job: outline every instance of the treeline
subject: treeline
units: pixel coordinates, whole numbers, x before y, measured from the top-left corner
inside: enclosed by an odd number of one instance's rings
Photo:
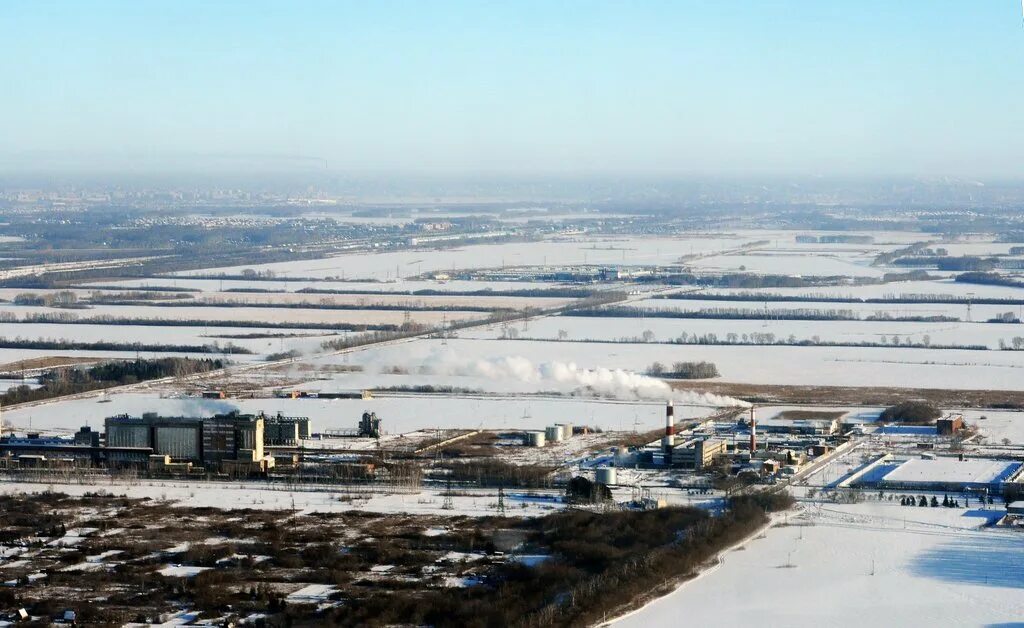
[[[654,299],[739,302],[786,302],[831,303],[894,304],[963,304],[970,303],[980,305],[1024,305],[1024,299],[982,297],[970,298],[966,296],[943,294],[905,294],[889,297],[870,297],[866,298],[835,296],[826,294],[788,295],[773,293],[744,292],[711,294],[691,292],[665,295],[655,295]]]
[[[662,276],[644,277],[637,278],[638,282],[661,283],[672,285],[694,285],[707,287],[726,288],[758,289],[767,288],[798,288],[820,286],[830,286],[846,284],[851,280],[855,283],[877,283],[877,280],[862,278],[851,278],[844,276],[810,276],[806,277],[789,275],[761,275],[749,273],[733,273],[718,275],[698,275],[690,273],[680,273],[666,277]]]
[[[108,341],[86,342],[63,339],[33,339],[0,337],[0,348],[15,349],[66,350],[123,351],[170,352],[191,353],[253,354],[252,350],[229,343],[222,346],[218,344],[204,345],[170,344],[130,343]]]
[[[59,308],[81,308],[86,307],[78,303],[78,298],[75,292],[67,290],[40,294],[32,293],[21,293],[14,296],[13,303],[16,305],[52,307]]]
[[[484,458],[466,461],[452,461],[444,463],[441,468],[447,471],[446,477],[457,483],[467,483],[483,487],[551,488],[552,484],[552,473],[554,467],[535,465],[517,465],[494,458]]]
[[[940,256],[913,256],[899,258],[893,261],[893,265],[904,266],[935,266],[938,270],[949,271],[990,271],[998,266],[998,260],[994,258],[985,258],[970,256],[944,257]]]
[[[176,286],[152,285],[146,285],[139,288],[143,292],[156,292],[187,293],[196,293],[203,291],[197,288],[180,287]],[[125,291],[126,286],[110,285],[102,285],[90,284],[82,287],[86,289],[95,290],[117,291],[121,292]]]
[[[567,287],[558,287],[556,288],[544,288],[501,290],[486,289],[470,290],[447,290],[425,289],[406,291],[387,292],[367,290],[342,290],[311,288],[305,288],[295,291],[299,293],[349,295],[377,295],[386,294],[420,296],[457,296],[486,297],[490,296],[519,297],[579,298],[585,298],[594,295],[597,291],[588,289]]]
[[[0,396],[0,405],[4,406],[35,401],[168,377],[181,377],[221,369],[226,365],[221,359],[197,359],[172,357],[166,358],[107,362],[87,368],[58,368],[44,372],[39,378],[40,386],[35,388],[25,385],[10,388]]]
[[[119,317],[104,315],[80,317],[73,313],[28,313],[21,319],[11,312],[0,311],[0,323],[9,324],[59,324],[64,325],[81,324],[90,325],[180,327],[210,327],[284,329],[301,329],[326,330],[343,332],[392,331],[400,329],[401,325],[389,324],[370,324],[273,321],[185,319],[162,319]]]
[[[379,330],[328,340],[321,343],[322,348],[329,351],[338,351],[350,348],[390,341],[415,336],[425,332],[425,328],[417,326],[415,328],[400,330],[391,330],[385,331]]]
[[[408,304],[378,303],[356,304],[327,302],[317,303],[306,301],[295,303],[251,302],[230,300],[220,301],[205,301],[169,302],[158,302],[146,303],[151,307],[199,307],[244,308],[297,309],[304,309],[358,311],[376,310],[387,311],[446,311],[492,312],[503,309],[489,306],[440,304],[435,305],[421,304]],[[108,300],[107,304],[116,305],[137,305],[132,301],[117,302]]]
[[[168,292],[152,290],[134,291],[104,292],[96,291],[89,294],[88,301],[92,304],[113,304],[146,302],[166,300],[173,300],[190,299],[192,295],[186,292]]]
[[[625,318],[671,318],[676,319],[777,320],[820,321],[876,321],[899,322],[957,322],[959,318],[940,315],[926,316],[895,316],[881,311],[863,318],[856,312],[848,309],[783,309],[767,310],[744,308],[703,308],[698,310],[652,309],[629,306],[590,308],[576,309],[563,313],[563,316]]]
[[[647,375],[655,377],[661,377],[673,379],[707,379],[719,377],[720,374],[715,364],[710,362],[703,361],[699,362],[674,362],[671,366],[667,367],[663,364],[659,362],[655,362],[650,365],[646,371]]]
[[[985,285],[993,285],[1020,288],[1024,288],[1024,281],[1017,278],[990,272],[965,272],[956,276],[955,281],[961,283],[965,283]],[[973,300],[972,303],[982,303],[982,300]]]
[[[550,558],[530,566],[517,561],[505,561],[493,567],[485,576],[495,586],[481,586],[417,593],[395,591],[346,600],[346,608],[334,610],[328,620],[353,625],[430,625],[442,628],[468,626],[547,626],[560,627],[596,625],[649,600],[650,593],[697,575],[723,549],[740,542],[768,523],[768,514],[790,508],[794,500],[784,493],[758,493],[729,498],[719,517],[699,508],[671,507],[647,511],[623,511],[603,513],[579,509],[566,510],[542,517],[521,519],[513,525],[527,533],[527,550]]]
[[[653,332],[646,330],[639,336],[614,339],[599,339],[587,338],[573,339],[561,338],[521,338],[516,334],[502,335],[501,340],[522,340],[536,342],[567,342],[597,344],[633,344],[637,343],[652,344],[696,345],[781,346],[849,347],[868,348],[917,348],[947,350],[990,350],[987,345],[932,344],[928,334],[924,334],[921,341],[900,340],[900,336],[893,334],[891,344],[886,336],[882,336],[880,342],[827,341],[815,336],[809,339],[798,339],[795,335],[781,336],[768,332],[755,332],[740,334],[731,332],[722,337],[715,333],[695,334],[682,333],[675,338],[663,341],[657,340]],[[1012,346],[1000,339],[1000,349],[1014,350],[1018,343],[1024,350],[1024,337],[1018,342],[1015,336]]]

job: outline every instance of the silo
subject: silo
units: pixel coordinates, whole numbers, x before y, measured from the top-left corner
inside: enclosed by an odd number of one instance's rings
[[[595,471],[595,476],[596,482],[607,485],[617,485],[617,475],[615,467],[598,467]]]
[[[554,443],[559,442],[563,440],[563,427],[560,425],[555,425],[553,426],[548,426],[545,431],[547,441]]]
[[[537,431],[526,433],[526,445],[533,447],[544,447],[546,443],[545,432]]]

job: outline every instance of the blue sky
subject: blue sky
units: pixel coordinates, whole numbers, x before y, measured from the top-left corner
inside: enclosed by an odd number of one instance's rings
[[[0,7],[0,165],[8,169],[89,168],[297,167],[326,160],[332,169],[430,172],[746,174],[1024,176],[1024,30],[1017,0],[870,0],[610,2],[440,2],[89,1],[6,0]]]

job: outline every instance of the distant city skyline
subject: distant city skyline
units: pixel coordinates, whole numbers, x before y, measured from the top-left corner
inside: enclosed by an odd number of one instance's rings
[[[604,173],[674,177],[762,177],[779,176],[1024,178],[1024,123],[1019,112],[1024,96],[1024,39],[1019,2],[966,0],[715,2],[244,2],[15,2],[1,3],[0,70],[7,88],[0,102],[0,173],[156,173],[321,172],[598,176]]]

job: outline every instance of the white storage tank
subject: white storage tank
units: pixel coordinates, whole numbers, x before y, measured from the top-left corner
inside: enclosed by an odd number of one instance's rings
[[[563,428],[561,425],[556,425],[552,426],[548,426],[545,431],[546,439],[550,442],[558,442],[562,441],[564,437]]]
[[[596,482],[607,485],[617,485],[617,473],[615,467],[597,467],[595,473]]]
[[[546,443],[545,434],[544,432],[536,431],[534,432],[526,432],[526,444],[531,447],[544,447]]]
[[[573,437],[573,423],[562,423],[558,425],[561,426],[563,431],[563,438],[568,439]]]

